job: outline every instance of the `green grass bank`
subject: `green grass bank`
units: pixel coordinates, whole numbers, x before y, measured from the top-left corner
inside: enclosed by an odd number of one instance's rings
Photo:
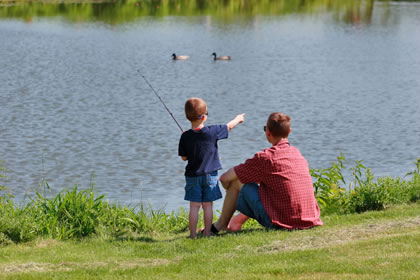
[[[345,159],[341,154],[330,167],[323,169],[312,169],[311,174],[314,180],[314,192],[320,206],[325,226],[303,231],[267,231],[252,220],[246,223],[242,232],[223,234],[209,238],[188,239],[188,213],[182,209],[167,214],[164,210],[143,206],[129,207],[108,202],[104,196],[96,194],[93,185],[89,189],[79,190],[77,186],[61,192],[55,196],[48,195],[50,189],[47,182],[42,183],[39,192],[26,203],[16,203],[1,180],[8,174],[3,162],[0,166],[0,279],[214,279],[222,276],[234,279],[420,279],[420,180],[420,158],[415,164],[414,170],[402,178],[383,177],[377,178],[360,161],[348,169],[353,177],[347,182],[343,175],[347,167]]]
[[[0,247],[0,279],[216,279],[223,277],[232,279],[420,279],[420,203],[413,204],[393,206],[382,211],[370,211],[360,214],[334,215],[323,216],[325,226],[303,231],[269,231],[259,228],[248,229],[238,233],[191,240],[186,238],[186,233],[153,232],[138,235],[134,238],[109,239],[99,238],[60,241],[47,238],[39,238],[28,242]]]
[[[50,188],[47,182],[43,182],[38,192],[25,203],[16,203],[11,195],[7,191],[7,187],[0,186],[0,246],[7,246],[8,244],[28,242],[40,238],[50,238],[58,240],[96,238],[111,240],[123,238],[133,238],[141,234],[164,233],[177,234],[186,232],[188,227],[188,213],[182,209],[167,214],[163,209],[153,209],[142,204],[135,207],[130,207],[109,202],[103,195],[97,195],[94,189],[94,185],[87,189],[79,190],[77,186],[63,191],[53,197],[49,192]],[[415,169],[404,178],[397,178],[385,177],[375,178],[370,170],[359,161],[350,170],[353,177],[350,182],[346,182],[343,175],[345,168],[345,158],[341,155],[329,168],[321,169],[311,169],[311,173],[314,183],[314,192],[320,206],[322,215],[344,215],[354,213],[361,213],[373,210],[383,210],[395,205],[420,202],[420,159],[417,160]],[[260,228],[255,221],[250,221],[245,225],[245,229]],[[0,165],[0,179],[4,178],[6,169]]]

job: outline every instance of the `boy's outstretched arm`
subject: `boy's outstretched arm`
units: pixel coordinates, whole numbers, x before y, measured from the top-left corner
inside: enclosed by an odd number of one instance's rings
[[[237,115],[234,119],[227,123],[227,125],[228,131],[229,131],[239,124],[240,122],[241,124],[244,120],[245,113],[244,113]]]

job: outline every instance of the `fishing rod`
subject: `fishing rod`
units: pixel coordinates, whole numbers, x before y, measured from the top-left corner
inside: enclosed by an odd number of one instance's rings
[[[149,82],[145,77],[140,71],[141,70],[137,70],[137,71],[140,75],[146,82],[158,98],[168,112],[176,123],[178,127],[179,127],[182,132],[184,132],[182,128],[178,122],[175,118],[172,113],[166,105],[158,94]]]

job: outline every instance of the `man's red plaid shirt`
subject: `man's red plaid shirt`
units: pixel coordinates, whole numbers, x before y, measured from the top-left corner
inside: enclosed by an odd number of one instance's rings
[[[276,145],[255,154],[253,158],[249,159],[244,163],[234,167],[235,172],[242,183],[251,183],[255,182],[260,185],[259,192],[262,203],[273,224],[289,229],[304,229],[323,224],[320,218],[320,211],[314,195],[312,180],[309,171],[309,167],[307,162],[298,149],[290,145],[287,139],[283,139]]]

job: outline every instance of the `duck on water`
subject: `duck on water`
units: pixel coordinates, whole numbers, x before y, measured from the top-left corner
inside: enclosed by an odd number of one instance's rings
[[[212,53],[213,58],[214,56],[214,61],[219,60],[231,60],[231,56],[220,56],[218,57],[216,53]]]
[[[175,60],[188,60],[189,58],[189,56],[183,55],[179,55],[177,56],[174,52],[172,55],[172,59]]]

